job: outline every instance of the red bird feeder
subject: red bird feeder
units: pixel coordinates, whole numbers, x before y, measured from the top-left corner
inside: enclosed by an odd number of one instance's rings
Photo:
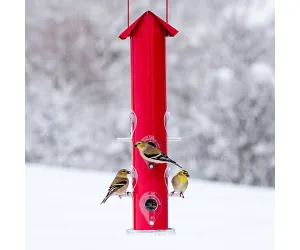
[[[167,137],[166,124],[167,120],[166,89],[166,44],[165,40],[166,36],[173,37],[179,32],[163,20],[150,11],[146,12],[133,23],[129,27],[129,0],[128,2],[128,28],[119,35],[120,39],[125,39],[130,36],[131,64],[131,101],[132,111],[131,116],[132,126],[131,130],[133,154],[132,163],[134,169],[133,184],[134,188],[133,193],[133,227],[132,232],[145,232],[161,230],[175,232],[168,227],[168,183],[167,164],[159,164],[151,165],[142,158],[134,145],[137,141],[142,140],[150,141],[163,152],[167,155]],[[166,0],[166,20],[168,20],[168,3]]]

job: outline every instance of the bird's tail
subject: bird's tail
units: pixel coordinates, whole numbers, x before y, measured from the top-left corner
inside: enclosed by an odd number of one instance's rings
[[[181,166],[177,163],[169,158],[169,160],[168,161],[174,164],[180,168],[182,168],[182,166]]]
[[[105,203],[107,200],[111,195],[110,193],[108,194],[107,195],[100,204],[100,205]]]
[[[175,162],[173,163],[180,168],[184,168]]]
[[[182,168],[180,165],[173,160],[168,157],[168,156],[164,154],[161,154],[155,159],[159,160],[164,163],[164,162],[168,162],[172,163],[176,165],[180,168]]]

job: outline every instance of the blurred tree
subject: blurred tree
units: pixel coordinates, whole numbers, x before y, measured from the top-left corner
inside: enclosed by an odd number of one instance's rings
[[[174,0],[170,5],[170,23],[181,31],[177,37],[167,40],[168,52],[168,107],[172,115],[168,125],[168,135],[182,135],[183,142],[169,145],[169,155],[176,155],[177,160],[191,172],[192,176],[207,179],[255,185],[274,185],[275,160],[274,156],[275,125],[274,104],[274,10],[272,1],[242,0],[223,1],[219,0],[191,1],[188,5],[184,1]],[[114,141],[117,136],[129,136],[130,91],[129,40],[121,41],[116,37],[126,26],[126,2],[116,0],[102,1],[55,0],[50,2],[43,0],[28,0],[26,7],[26,161],[57,165],[111,170],[130,166],[130,145]],[[132,4],[132,21],[149,7],[164,18],[164,7],[163,1],[140,1]]]

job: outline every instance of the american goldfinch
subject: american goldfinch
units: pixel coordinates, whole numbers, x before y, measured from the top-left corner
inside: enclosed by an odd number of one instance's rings
[[[158,147],[153,146],[151,142],[150,143],[145,141],[141,141],[138,141],[134,146],[138,148],[141,155],[144,159],[150,162],[157,163],[165,163],[169,162],[174,164],[181,168],[183,168],[181,166],[171,159],[157,148]]]
[[[171,196],[172,194],[173,196],[174,192],[180,192],[180,197],[184,198],[183,192],[184,193],[188,186],[188,178],[190,177],[189,173],[185,170],[181,170],[173,177],[171,181],[173,186],[174,191],[171,192]]]
[[[129,173],[131,172],[125,169],[120,169],[122,170],[119,170],[116,176],[110,186],[108,192],[106,196],[100,204],[105,203],[108,198],[113,195],[118,195],[121,199],[121,196],[119,195],[125,194],[129,184],[129,180],[128,179],[127,174],[131,174]]]

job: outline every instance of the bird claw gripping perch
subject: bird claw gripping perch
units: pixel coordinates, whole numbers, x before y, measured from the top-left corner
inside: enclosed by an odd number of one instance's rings
[[[177,191],[175,194],[175,191],[173,191],[169,193],[169,197],[176,197],[185,198],[182,192],[178,193]]]

